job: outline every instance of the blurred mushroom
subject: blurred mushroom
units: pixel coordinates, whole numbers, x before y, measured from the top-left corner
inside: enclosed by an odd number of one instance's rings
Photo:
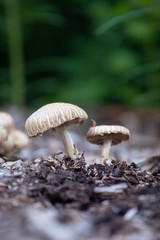
[[[12,132],[13,137],[14,139],[14,147],[19,148],[17,149],[21,149],[29,146],[30,142],[29,139],[25,133],[19,130],[15,130],[13,131]]]
[[[25,133],[21,132],[23,131],[17,130],[12,130],[12,132],[8,135],[8,139],[7,140],[2,142],[1,144],[1,148],[3,149],[5,153],[7,153],[11,152],[14,148],[21,149],[29,146],[29,140]]]
[[[14,146],[14,139],[12,134],[10,134],[7,139],[6,141],[1,142],[0,146],[3,150],[5,154],[7,154],[13,150]]]
[[[82,123],[88,119],[88,117],[85,111],[77,106],[72,104],[66,103],[52,103],[46,105],[42,107],[30,116],[27,120],[25,126],[26,132],[29,137],[35,137],[42,134],[51,129],[57,132],[61,139],[63,143],[67,153],[72,159],[75,159],[79,157],[79,153],[73,142],[71,137],[67,129],[67,127],[73,124],[75,124]]]
[[[9,132],[14,128],[14,121],[11,115],[5,112],[0,112],[0,126],[6,129],[8,133]]]
[[[86,136],[87,140],[91,143],[99,145],[102,145],[101,161],[102,165],[106,159],[107,160],[106,162],[109,166],[111,165],[111,161],[108,159],[111,145],[116,145],[122,142],[122,141],[126,141],[129,140],[130,135],[130,131],[126,128],[121,126],[111,125],[112,126],[107,125],[95,126],[95,122],[94,121],[94,126],[89,129]]]
[[[7,130],[6,130],[2,127],[0,125],[0,143],[6,140],[7,140],[8,137]]]

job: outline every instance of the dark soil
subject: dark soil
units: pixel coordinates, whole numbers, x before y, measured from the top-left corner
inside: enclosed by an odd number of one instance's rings
[[[137,224],[149,226],[151,234],[154,232],[154,237],[149,237],[145,239],[158,239],[160,228],[160,168],[152,172],[141,171],[134,163],[129,165],[124,161],[112,161],[112,166],[97,164],[86,166],[84,156],[74,161],[67,157],[61,160],[60,155],[53,154],[47,157],[37,159],[31,162],[21,161],[15,161],[15,159],[10,163],[6,157],[1,158],[1,169],[5,172],[3,176],[0,180],[0,197],[1,221],[4,216],[8,216],[8,220],[14,218],[21,219],[21,221],[25,221],[22,213],[25,208],[36,203],[40,204],[42,208],[48,209],[55,207],[59,211],[58,221],[65,225],[72,220],[72,211],[75,210],[78,214],[83,213],[87,214],[92,223],[92,228],[88,235],[81,239],[88,239],[94,236],[100,237],[105,239],[105,236],[111,237],[124,235],[126,231],[130,233],[136,232],[142,230],[137,227]],[[34,233],[23,224],[24,231],[22,235],[28,234],[33,236],[27,239],[38,239],[38,235]],[[116,185],[119,186],[118,191],[114,190],[108,191],[111,187]],[[137,223],[133,225],[132,218],[137,218]],[[3,239],[8,239],[4,236],[10,237],[5,231]],[[18,233],[17,239],[22,239],[22,237]],[[14,225],[7,222],[9,228]],[[39,239],[45,239],[41,233]],[[11,240],[16,238],[13,233]],[[3,223],[0,230],[3,230]],[[101,187],[106,187],[103,191]],[[15,229],[20,229],[18,225]]]

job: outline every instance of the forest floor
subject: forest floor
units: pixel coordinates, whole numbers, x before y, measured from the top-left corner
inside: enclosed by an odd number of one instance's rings
[[[9,156],[5,156],[1,150],[0,165],[0,239],[5,240],[69,240],[73,239],[80,240],[104,240],[108,239],[115,240],[131,240],[133,239],[156,240],[160,239],[160,150],[159,146],[160,126],[160,118],[159,113],[147,111],[135,111],[128,109],[113,106],[106,108],[100,109],[98,113],[98,118],[94,116],[97,111],[90,110],[90,116],[97,121],[97,124],[120,124],[126,126],[131,130],[132,136],[129,142],[118,145],[111,150],[111,155],[112,165],[110,166],[99,164],[100,148],[95,145],[88,144],[85,138],[85,134],[92,123],[88,121],[85,125],[80,127],[81,131],[74,128],[71,132],[76,145],[80,150],[82,154],[80,159],[72,160],[65,155],[61,142],[55,137],[53,133],[46,133],[44,136],[31,140],[31,145],[29,149],[24,149],[20,152],[15,149]],[[27,113],[16,109],[7,109],[14,117],[17,126],[23,129]]]

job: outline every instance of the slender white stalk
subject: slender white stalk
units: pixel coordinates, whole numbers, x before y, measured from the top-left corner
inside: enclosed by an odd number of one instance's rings
[[[63,143],[65,149],[69,157],[70,156],[73,160],[80,157],[80,155],[74,143],[73,142],[72,138],[69,132],[63,127],[58,127],[56,130],[56,131],[61,139]]]
[[[111,166],[109,165],[111,165],[111,161],[109,159],[109,154],[112,142],[112,139],[106,139],[103,144],[101,156],[101,164],[103,164],[106,159],[107,161],[106,160],[107,165]]]

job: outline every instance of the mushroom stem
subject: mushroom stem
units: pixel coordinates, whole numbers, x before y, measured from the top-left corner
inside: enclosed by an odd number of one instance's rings
[[[80,155],[78,151],[78,150],[73,142],[72,138],[69,132],[63,127],[58,127],[56,130],[56,131],[61,139],[63,143],[65,149],[67,153],[73,160],[80,157]]]
[[[101,164],[104,164],[104,161],[107,160],[106,163],[106,164],[110,166],[111,165],[111,161],[107,158],[109,158],[109,154],[112,142],[112,139],[108,139],[104,141],[102,149],[101,158]]]

